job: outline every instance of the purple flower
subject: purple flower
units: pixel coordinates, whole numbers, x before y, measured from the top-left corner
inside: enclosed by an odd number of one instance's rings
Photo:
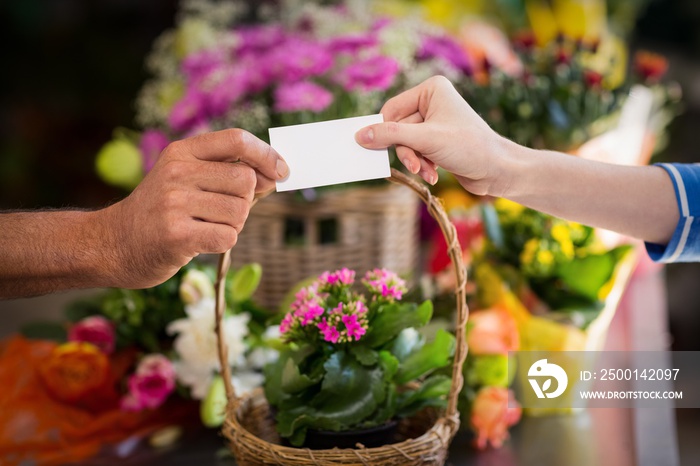
[[[356,342],[366,333],[366,329],[358,321],[358,316],[353,314],[354,315],[346,315],[342,316],[342,321],[346,328],[348,339],[350,340],[354,338]]]
[[[318,324],[318,328],[322,333],[325,341],[333,343],[337,343],[340,335],[336,327],[332,326],[327,323],[326,319],[324,319]]]
[[[329,48],[332,53],[355,53],[362,49],[376,46],[378,43],[377,37],[373,35],[361,34],[349,34],[347,35],[339,36],[332,39],[329,44]]]
[[[275,78],[287,82],[295,82],[310,77],[322,75],[328,71],[333,64],[333,57],[330,51],[324,46],[318,43],[298,38],[290,38],[272,50],[266,59],[272,66]]]
[[[194,53],[185,58],[181,66],[183,73],[189,77],[191,81],[197,82],[207,76],[215,70],[220,68],[225,65],[226,57],[225,50],[218,48],[202,50]]]
[[[206,97],[202,92],[195,88],[189,88],[181,100],[174,105],[168,118],[168,122],[173,129],[177,131],[185,131],[191,128],[197,124],[203,121],[206,115],[205,111]]]
[[[139,147],[142,154],[144,172],[149,172],[152,168],[158,159],[160,154],[170,142],[167,137],[162,131],[149,129],[144,132],[141,137]]]
[[[467,55],[460,45],[451,38],[447,36],[430,36],[426,37],[418,54],[418,59],[424,59],[437,58],[445,60],[449,64],[456,69],[468,74],[472,72],[472,65]]]
[[[399,72],[399,63],[393,58],[380,55],[354,62],[347,66],[336,78],[339,83],[348,91],[385,91],[393,84],[395,79]]]
[[[326,89],[316,84],[306,81],[294,83],[283,83],[278,86],[274,93],[275,103],[274,109],[279,112],[287,112],[310,111],[318,113],[326,109],[333,102],[333,94]]]
[[[248,89],[248,77],[243,69],[234,68],[227,71],[220,79],[206,94],[206,108],[210,116],[216,117],[221,116],[230,110],[235,103],[245,95]]]
[[[236,52],[240,55],[251,54],[258,54],[276,46],[284,41],[285,34],[281,26],[277,25],[261,25],[259,26],[253,26],[242,28],[236,32],[240,43],[237,45]]]

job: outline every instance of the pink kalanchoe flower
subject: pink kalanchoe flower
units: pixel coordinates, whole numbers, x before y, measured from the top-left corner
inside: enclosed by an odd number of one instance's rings
[[[280,324],[280,333],[283,334],[289,332],[292,326],[295,317],[293,313],[287,313],[283,319]]]
[[[342,316],[342,321],[346,328],[348,339],[350,340],[354,338],[356,342],[366,333],[366,329],[358,322],[358,316],[353,314],[354,315],[346,315]]]
[[[318,281],[321,287],[326,286],[343,286],[352,285],[354,282],[356,273],[355,271],[347,268],[343,268],[334,272],[325,272],[319,276]]]
[[[139,148],[142,154],[144,172],[149,172],[155,164],[161,153],[169,143],[167,136],[162,131],[149,129],[142,134],[139,145]]]
[[[162,405],[175,388],[176,373],[171,361],[161,354],[152,354],[143,358],[140,362],[135,373],[129,377],[128,383],[129,391],[121,400],[121,409],[128,411],[139,411],[145,409],[154,409]]]
[[[322,332],[325,341],[333,343],[337,343],[339,339],[340,335],[336,327],[328,324],[325,318],[318,325],[319,330]]]
[[[68,340],[72,342],[86,342],[92,344],[108,355],[114,352],[115,346],[115,333],[113,323],[101,316],[92,316],[84,319],[73,325],[70,329],[68,335]]]
[[[288,112],[311,111],[317,113],[321,112],[327,108],[333,102],[333,94],[326,89],[314,83],[307,81],[292,83],[282,83],[276,88],[274,93],[275,103],[274,107],[277,112]]]
[[[353,62],[349,65],[337,75],[336,80],[348,91],[385,91],[394,84],[396,76],[399,74],[400,68],[398,62],[394,59],[390,57],[379,55]]]
[[[386,300],[391,301],[402,299],[404,293],[408,291],[405,281],[395,273],[385,269],[376,269],[368,271],[363,280],[363,282],[370,292],[374,294],[376,298],[380,297]]]
[[[322,307],[316,303],[310,303],[305,311],[301,317],[301,326],[307,326],[307,325],[323,315],[325,311],[323,307]]]

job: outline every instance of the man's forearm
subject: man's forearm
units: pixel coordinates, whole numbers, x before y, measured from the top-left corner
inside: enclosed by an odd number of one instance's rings
[[[109,256],[113,240],[101,217],[103,211],[43,211],[39,212],[21,212],[0,214],[0,298],[13,298],[39,295],[59,290],[107,286],[109,282],[109,271],[113,265]]]
[[[570,220],[615,231],[653,243],[666,244],[672,236],[679,219],[679,212],[673,185],[669,177],[662,168],[650,166],[640,167],[622,166],[589,161],[556,152],[538,151],[518,146],[514,155],[506,165],[506,177],[509,181],[504,188],[503,197],[544,212]]]

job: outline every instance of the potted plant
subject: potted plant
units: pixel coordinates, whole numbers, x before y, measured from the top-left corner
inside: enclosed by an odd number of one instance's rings
[[[391,271],[380,269],[369,270],[357,284],[354,271],[346,268],[331,273],[325,272],[309,285],[300,290],[281,323],[280,330],[284,344],[277,362],[266,367],[265,396],[274,410],[279,434],[292,445],[323,449],[336,447],[351,448],[358,443],[370,447],[394,443],[392,429],[396,428],[396,420],[413,415],[424,407],[444,407],[452,379],[439,370],[450,365],[455,346],[455,337],[446,331],[439,330],[430,343],[416,330],[429,322],[433,309],[431,302],[414,303],[401,301],[407,291],[405,281]],[[421,379],[423,384],[411,384]]]

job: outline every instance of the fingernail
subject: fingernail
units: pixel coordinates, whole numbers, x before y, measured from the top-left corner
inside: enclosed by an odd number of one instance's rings
[[[420,170],[420,164],[418,163],[413,163],[409,168],[409,170],[414,174],[418,174]]]
[[[357,141],[361,144],[366,144],[371,143],[374,139],[374,132],[372,128],[367,128],[357,132],[356,137],[357,137]]]
[[[281,178],[285,178],[289,173],[289,168],[285,161],[281,158],[278,158],[276,165],[276,169],[278,177]]]
[[[438,176],[436,174],[432,173],[431,173],[429,177],[429,182],[431,185],[435,185],[436,184],[438,180]]]

